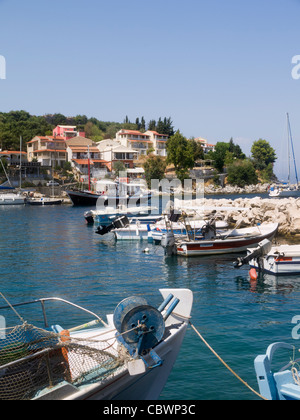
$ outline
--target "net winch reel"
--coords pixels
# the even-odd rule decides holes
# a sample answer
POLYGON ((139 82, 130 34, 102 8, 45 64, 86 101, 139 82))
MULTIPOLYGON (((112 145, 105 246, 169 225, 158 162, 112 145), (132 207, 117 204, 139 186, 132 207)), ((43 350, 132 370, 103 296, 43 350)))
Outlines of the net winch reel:
MULTIPOLYGON (((165 323, 180 301, 179 299, 170 294, 157 309, 149 305, 145 298, 133 296, 125 299, 119 303, 114 312, 113 319, 114 324, 117 331, 116 335, 119 342, 126 348, 133 359, 143 361, 142 365, 145 372, 145 367, 154 368, 162 365, 163 361, 153 349, 163 338, 165 331, 165 323), (152 359, 154 364, 150 365, 145 361, 144 357, 147 353, 152 359)), ((143 373, 139 371, 138 373, 143 373)))

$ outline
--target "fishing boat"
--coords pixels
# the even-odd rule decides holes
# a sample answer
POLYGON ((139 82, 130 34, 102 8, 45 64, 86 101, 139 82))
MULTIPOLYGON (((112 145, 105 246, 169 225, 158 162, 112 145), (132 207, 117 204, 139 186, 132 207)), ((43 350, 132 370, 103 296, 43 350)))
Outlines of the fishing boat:
POLYGON ((63 201, 64 200, 53 198, 46 197, 42 197, 40 198, 27 198, 26 200, 26 204, 33 206, 46 206, 61 205, 63 201))
POLYGON ((158 308, 150 305, 146 299, 140 296, 133 296, 123 300, 116 308, 113 314, 107 315, 106 321, 93 312, 60 298, 46 298, 15 305, 8 302, 7 306, 0 309, 13 309, 16 314, 22 305, 41 304, 43 328, 38 328, 21 318, 20 324, 11 328, 7 328, 5 338, 0 340, 0 400, 158 400, 176 360, 189 323, 193 301, 193 293, 187 289, 160 289, 163 301, 158 308), (46 309, 49 302, 71 305, 74 309, 83 311, 93 320, 83 325, 67 329, 67 325, 61 326, 57 325, 49 326, 46 309))
POLYGON ((208 222, 202 229, 202 235, 195 235, 194 238, 185 236, 183 237, 175 237, 169 231, 166 240, 162 240, 162 245, 166 248, 166 252, 170 255, 174 253, 178 255, 187 256, 185 257, 194 256, 215 255, 220 254, 237 253, 247 251, 247 249, 257 246, 258 243, 265 239, 272 240, 276 234, 278 229, 278 223, 264 224, 255 226, 255 227, 228 230, 221 233, 217 233, 215 223, 213 222, 208 222))
POLYGON ((144 223, 141 223, 139 219, 135 220, 133 217, 130 222, 129 218, 125 215, 118 217, 107 226, 98 226, 96 233, 102 236, 112 232, 117 240, 151 240, 151 234, 150 223, 152 223, 153 216, 144 217, 144 223))
POLYGON ((18 193, 3 193, 5 194, 0 194, 0 206, 7 205, 11 206, 14 205, 24 205, 25 203, 25 196, 22 195, 18 193))
MULTIPOLYGON (((179 221, 175 223, 172 223, 172 231, 175 236, 181 236, 189 234, 189 232, 196 232, 197 235, 207 222, 204 220, 191 220, 188 224, 182 221, 179 221)), ((157 242, 157 243, 161 242, 162 238, 168 231, 165 221, 162 219, 156 222, 155 225, 151 225, 151 234, 153 241, 157 242)), ((228 223, 225 221, 216 221, 216 226, 217 232, 221 233, 224 229, 228 229, 228 223)))
POLYGON ((257 356, 254 362, 256 375, 260 393, 265 400, 300 400, 300 378, 299 365, 300 359, 296 358, 296 347, 290 344, 281 342, 276 342, 269 346, 265 354, 257 356), (290 361, 280 369, 274 370, 274 356, 276 352, 282 358, 283 352, 289 351, 285 359, 290 361))
POLYGON ((128 240, 130 241, 135 240, 141 241, 144 240, 151 240, 152 236, 152 234, 148 224, 143 224, 138 220, 134 223, 130 223, 128 226, 119 228, 112 230, 116 240, 123 240, 121 241, 128 240))
POLYGON ((247 256, 238 258, 235 264, 236 267, 240 267, 245 264, 246 264, 260 272, 275 275, 291 275, 300 274, 300 245, 280 245, 272 246, 272 243, 266 239, 264 241, 260 242, 256 248, 247 250, 247 256))
POLYGON ((140 220, 141 223, 153 223, 162 217, 161 216, 155 215, 151 216, 150 212, 157 210, 149 206, 139 206, 131 207, 120 205, 116 207, 110 207, 108 206, 103 209, 99 210, 90 210, 84 213, 85 219, 88 225, 97 224, 101 226, 108 226, 118 217, 123 215, 127 216, 129 220, 140 220))

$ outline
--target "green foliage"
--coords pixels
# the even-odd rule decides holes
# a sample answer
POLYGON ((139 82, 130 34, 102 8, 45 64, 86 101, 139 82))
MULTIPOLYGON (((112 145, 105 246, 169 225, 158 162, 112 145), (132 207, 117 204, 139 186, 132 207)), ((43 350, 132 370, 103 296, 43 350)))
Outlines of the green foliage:
POLYGON ((145 177, 149 188, 151 188, 151 181, 152 179, 156 179, 160 180, 164 178, 164 176, 167 164, 165 159, 163 157, 154 155, 149 155, 146 161, 145 161, 143 165, 145 173, 145 177))
POLYGON ((126 168, 123 162, 119 161, 118 161, 114 163, 113 168, 114 171, 116 176, 119 177, 120 172, 125 172, 126 170, 126 168))
POLYGON ((37 135, 45 135, 50 129, 52 135, 52 126, 48 123, 44 117, 31 116, 28 112, 22 111, 12 111, 8 113, 0 113, 0 147, 4 150, 20 150, 20 136, 22 136, 22 140, 23 150, 26 151, 26 142, 27 142, 37 135))
POLYGON ((273 168, 273 164, 271 163, 269 163, 266 168, 260 171, 259 174, 260 177, 262 182, 265 183, 271 182, 273 177, 274 177, 273 168))
POLYGON ((266 140, 260 139, 259 140, 254 142, 251 149, 252 156, 254 164, 254 165, 257 169, 262 170, 266 169, 269 164, 273 164, 276 160, 277 159, 275 151, 266 140))
POLYGON ((192 168, 194 165, 195 160, 194 153, 193 143, 185 138, 178 130, 175 134, 168 139, 166 147, 167 147, 167 163, 171 163, 174 165, 177 178, 181 181, 188 177, 188 170, 192 168))
POLYGON ((189 143, 190 141, 193 149, 194 159, 195 163, 198 160, 204 160, 204 152, 202 147, 201 144, 193 139, 191 139, 190 138, 189 143))
POLYGON ((91 139, 96 142, 110 138, 114 138, 117 132, 123 128, 128 129, 145 131, 149 129, 160 132, 160 134, 174 135, 174 129, 170 118, 159 118, 157 123, 153 119, 147 124, 144 117, 136 118, 136 123, 131 123, 127 115, 123 123, 101 121, 94 117, 89 118, 85 115, 78 115, 74 117, 67 117, 61 113, 49 114, 42 116, 34 116, 25 111, 12 111, 8 113, 0 113, 0 147, 3 150, 19 150, 20 144, 20 136, 22 136, 23 142, 23 150, 26 151, 26 143, 34 137, 38 135, 42 136, 51 135, 54 128, 58 125, 73 125, 77 127, 79 131, 85 131, 86 137, 91 139))
POLYGON ((243 160, 237 160, 233 163, 227 168, 228 172, 228 181, 231 185, 235 185, 241 187, 248 185, 257 184, 258 180, 255 169, 252 163, 248 158, 243 160))
POLYGON ((213 161, 213 164, 219 173, 223 173, 225 165, 227 167, 231 164, 237 159, 241 159, 242 160, 246 158, 245 154, 242 151, 239 145, 234 144, 232 137, 229 142, 218 142, 215 147, 215 151, 213 152, 211 151, 205 155, 205 159, 209 159, 213 161))

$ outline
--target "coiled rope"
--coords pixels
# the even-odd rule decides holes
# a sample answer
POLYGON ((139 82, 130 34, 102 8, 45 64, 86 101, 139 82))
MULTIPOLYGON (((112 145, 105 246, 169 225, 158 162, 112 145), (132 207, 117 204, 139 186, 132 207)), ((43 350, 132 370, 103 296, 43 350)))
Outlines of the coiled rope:
POLYGON ((260 398, 264 400, 268 400, 255 390, 237 374, 233 371, 230 367, 215 351, 207 342, 204 338, 192 323, 189 320, 189 323, 192 328, 203 342, 209 349, 219 360, 236 378, 240 381, 252 392, 260 398))

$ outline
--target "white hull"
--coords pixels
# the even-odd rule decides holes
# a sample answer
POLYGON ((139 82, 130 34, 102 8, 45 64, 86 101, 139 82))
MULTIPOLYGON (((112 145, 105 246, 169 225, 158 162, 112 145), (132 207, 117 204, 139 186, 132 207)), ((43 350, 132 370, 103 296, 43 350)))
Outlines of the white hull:
MULTIPOLYGON (((157 242, 160 242, 162 238, 167 232, 164 221, 160 221, 155 224, 151 228, 152 239, 157 242)), ((172 229, 175 236, 182 235, 186 235, 186 227, 184 223, 179 222, 177 223, 172 223, 172 229)), ((207 223, 203 220, 192 220, 189 224, 192 230, 192 234, 196 233, 207 223)), ((228 223, 223 221, 216 221, 216 228, 218 233, 221 233, 224 229, 228 228, 228 223)))
POLYGON ((114 235, 117 240, 147 240, 152 237, 151 236, 151 232, 148 231, 147 225, 139 224, 141 225, 133 224, 126 228, 122 228, 113 230, 114 235))
POLYGON ((105 383, 94 384, 77 394, 65 399, 70 400, 157 400, 159 397, 166 383, 178 355, 183 339, 185 335, 188 323, 184 322, 178 329, 176 327, 170 330, 171 334, 167 339, 156 347, 155 351, 160 358, 164 360, 163 365, 154 369, 149 369, 143 374, 131 377, 127 369, 123 370, 105 383))
POLYGON ((0 194, 0 206, 5 205, 21 205, 25 204, 25 197, 20 196, 22 195, 14 194, 0 194))
MULTIPOLYGON (((98 342, 105 343, 105 352, 110 354, 114 358, 125 358, 118 368, 105 377, 101 377, 91 382, 77 386, 65 381, 51 388, 47 388, 40 392, 34 399, 51 400, 155 400, 159 398, 160 394, 166 383, 179 352, 188 326, 193 303, 193 293, 187 289, 160 289, 163 299, 167 299, 170 294, 179 299, 176 309, 165 321, 165 330, 161 341, 152 348, 162 363, 154 365, 157 361, 152 358, 149 353, 143 357, 146 364, 143 363, 144 368, 134 372, 129 370, 127 362, 135 363, 119 342, 116 338, 117 331, 114 325, 113 315, 107 315, 107 325, 103 327, 70 332, 70 337, 74 342, 92 349, 99 351, 98 342)), ((86 368, 85 363, 90 362, 83 353, 81 363, 77 356, 77 361, 73 356, 71 347, 68 352, 68 364, 70 377, 76 382, 76 378, 82 376, 86 368)), ((94 361, 96 370, 98 361, 94 361)), ((143 360, 140 357, 134 361, 143 360)))
POLYGON ((264 256, 264 258, 260 259, 260 266, 255 258, 249 262, 250 266, 258 269, 260 268, 263 272, 276 275, 287 275, 300 274, 300 245, 283 245, 281 246, 273 247, 268 254, 264 256))

